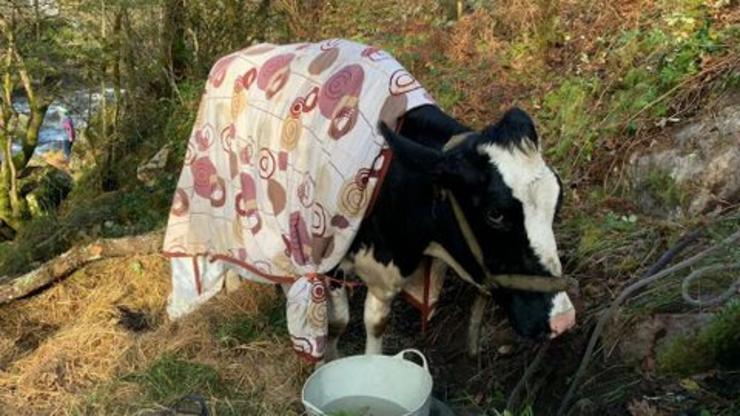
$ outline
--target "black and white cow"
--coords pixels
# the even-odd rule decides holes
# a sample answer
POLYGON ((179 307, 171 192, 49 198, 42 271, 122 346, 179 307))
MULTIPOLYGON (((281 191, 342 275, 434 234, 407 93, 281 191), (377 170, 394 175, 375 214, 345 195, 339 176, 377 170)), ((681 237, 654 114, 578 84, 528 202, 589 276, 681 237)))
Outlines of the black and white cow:
MULTIPOLYGON (((382 341, 393 298, 401 292, 407 278, 421 267, 425 256, 430 255, 443 262, 461 276, 480 283, 486 274, 470 251, 448 200, 440 198, 440 190, 451 192, 456 198, 481 247, 486 267, 491 274, 518 274, 560 277, 562 271, 553 230, 553 221, 563 199, 560 179, 543 160, 533 122, 525 112, 516 108, 510 110, 496 123, 479 132, 472 131, 434 106, 423 106, 410 111, 404 117, 401 129, 397 134, 381 124, 379 128, 395 154, 372 211, 364 221, 346 258, 340 266, 345 272, 359 276, 369 287, 364 308, 364 321, 367 333, 366 354, 382 354, 382 341), (465 138, 460 144, 446 151, 442 150, 450 138, 464 133, 465 138)), ((504 308, 514 329, 522 336, 538 339, 557 336, 575 324, 575 312, 566 293, 546 293, 500 290, 495 296, 496 301, 504 308)), ((331 291, 329 310, 330 329, 327 360, 337 357, 337 342, 349 319, 346 291, 342 288, 331 291)))

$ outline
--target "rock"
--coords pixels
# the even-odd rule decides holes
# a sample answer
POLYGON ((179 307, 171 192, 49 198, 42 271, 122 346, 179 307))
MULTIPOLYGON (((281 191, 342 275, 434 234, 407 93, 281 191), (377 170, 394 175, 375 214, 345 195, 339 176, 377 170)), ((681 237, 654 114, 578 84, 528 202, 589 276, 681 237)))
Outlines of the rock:
POLYGON ((708 214, 724 205, 740 202, 740 118, 740 94, 732 99, 718 111, 703 116, 689 124, 679 127, 672 132, 670 147, 647 154, 633 154, 630 159, 630 173, 638 204, 645 211, 659 216, 674 217, 684 215, 708 214))
POLYGON ((667 345, 677 338, 695 334, 711 320, 713 314, 707 313, 700 313, 690 314, 657 314, 636 324, 629 329, 620 331, 617 350, 624 362, 628 364, 641 365, 645 370, 652 371, 654 367, 655 352, 667 345))
POLYGON ((168 157, 171 151, 170 144, 165 144, 149 161, 137 167, 137 178, 145 184, 145 185, 150 187, 154 185, 166 166, 168 157))

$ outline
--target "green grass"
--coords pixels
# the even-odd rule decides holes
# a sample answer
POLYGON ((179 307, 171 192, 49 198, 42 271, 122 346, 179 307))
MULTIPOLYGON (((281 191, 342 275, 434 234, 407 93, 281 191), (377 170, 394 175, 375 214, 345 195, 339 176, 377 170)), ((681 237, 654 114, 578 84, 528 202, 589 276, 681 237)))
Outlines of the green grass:
POLYGON ((218 374, 217 370, 204 364, 184 360, 172 355, 164 355, 156 361, 145 371, 125 377, 129 381, 134 381, 142 387, 146 400, 158 403, 168 403, 189 393, 197 393, 205 397, 226 395, 229 389, 218 374))
POLYGON ((659 370, 664 373, 685 376, 708 370, 717 367, 736 370, 740 368, 740 317, 740 301, 734 301, 727 305, 713 317, 710 323, 695 336, 678 338, 662 349, 658 351, 657 360, 659 370))
POLYGON ((156 409, 161 410, 163 406, 177 408, 184 411, 198 411, 199 405, 194 400, 179 401, 187 395, 202 397, 211 414, 232 416, 247 415, 264 415, 265 411, 261 406, 261 399, 240 392, 231 387, 230 383, 221 378, 216 368, 204 364, 186 360, 170 354, 164 354, 142 372, 130 374, 101 385, 88 395, 83 403, 69 411, 74 415, 101 414, 136 414, 145 409, 156 409), (139 384, 142 395, 123 406, 116 396, 117 392, 130 383, 139 384))
POLYGON ((214 335, 218 342, 227 347, 233 347, 244 344, 247 344, 259 338, 260 334, 259 328, 255 324, 252 318, 245 316, 235 316, 215 328, 214 335))

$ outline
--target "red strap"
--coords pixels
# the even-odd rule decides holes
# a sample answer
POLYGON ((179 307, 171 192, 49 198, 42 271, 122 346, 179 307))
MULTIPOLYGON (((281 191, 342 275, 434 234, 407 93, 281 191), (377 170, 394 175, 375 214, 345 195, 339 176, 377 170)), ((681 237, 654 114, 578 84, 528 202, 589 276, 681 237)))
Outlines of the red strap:
POLYGON ((197 294, 200 296, 202 294, 202 290, 201 277, 196 255, 192 257, 192 262, 194 270, 194 276, 197 294))

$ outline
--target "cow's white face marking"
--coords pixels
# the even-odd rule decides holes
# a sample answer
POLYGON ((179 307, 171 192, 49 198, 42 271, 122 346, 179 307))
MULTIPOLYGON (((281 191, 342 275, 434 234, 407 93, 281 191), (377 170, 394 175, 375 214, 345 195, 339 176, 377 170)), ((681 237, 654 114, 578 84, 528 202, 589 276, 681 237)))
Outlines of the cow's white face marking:
POLYGON ((554 276, 561 276, 562 270, 558 255, 556 242, 552 226, 560 189, 556 176, 546 165, 540 153, 530 142, 530 146, 524 150, 515 147, 511 148, 501 146, 497 144, 489 144, 481 146, 480 150, 489 156, 491 162, 500 173, 505 183, 512 191, 513 196, 522 204, 524 212, 524 225, 531 248, 544 268, 554 276))
MULTIPOLYGON (((497 144, 482 145, 479 150, 488 155, 492 163, 500 173, 505 183, 512 191, 513 197, 521 203, 524 211, 524 227, 531 247, 543 267, 554 276, 562 276, 562 266, 559 259, 553 228, 553 223, 560 191, 560 186, 554 173, 549 169, 537 147, 530 141, 523 139, 524 149, 503 147, 497 144)), ((553 295, 551 308, 549 313, 552 336, 556 336, 572 326, 575 322, 575 311, 571 301, 565 291, 553 295)))

